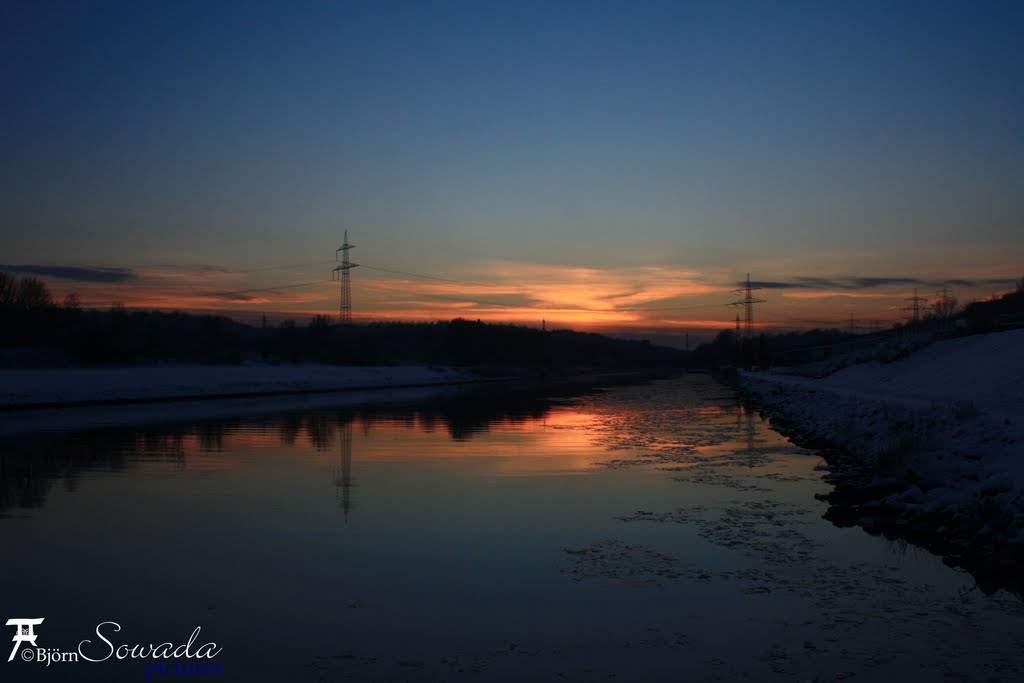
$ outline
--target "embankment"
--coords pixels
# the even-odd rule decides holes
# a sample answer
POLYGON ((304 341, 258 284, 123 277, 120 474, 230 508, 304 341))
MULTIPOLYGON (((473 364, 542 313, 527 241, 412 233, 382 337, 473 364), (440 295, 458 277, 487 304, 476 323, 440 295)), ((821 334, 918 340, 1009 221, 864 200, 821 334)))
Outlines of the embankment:
POLYGON ((234 398, 447 385, 473 381, 468 373, 451 369, 438 369, 419 366, 357 367, 305 364, 288 365, 242 365, 236 366, 168 365, 103 368, 22 369, 0 370, 0 410, 15 410, 187 400, 234 398))
POLYGON ((937 342, 901 360, 889 364, 869 363, 851 366, 818 380, 782 374, 746 373, 740 376, 741 389, 768 413, 779 428, 794 440, 821 450, 832 470, 827 479, 837 487, 829 496, 829 518, 839 524, 859 524, 869 531, 891 533, 940 553, 948 562, 970 568, 984 586, 1006 585, 1020 593, 1021 569, 1024 565, 1024 329, 937 342))

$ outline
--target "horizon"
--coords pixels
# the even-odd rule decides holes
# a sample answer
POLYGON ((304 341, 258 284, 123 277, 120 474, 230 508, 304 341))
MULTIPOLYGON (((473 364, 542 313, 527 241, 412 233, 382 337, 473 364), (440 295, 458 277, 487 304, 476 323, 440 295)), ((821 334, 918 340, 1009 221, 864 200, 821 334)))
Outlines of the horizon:
MULTIPOLYGON (((130 310, 173 312, 225 316, 243 324, 258 325, 263 321, 275 326, 289 319, 303 326, 316 316, 326 316, 332 324, 339 324, 338 282, 329 280, 299 284, 299 289, 318 290, 317 298, 334 297, 334 308, 275 308, 273 303, 293 285, 252 289, 209 291, 210 284, 166 284, 167 276, 141 274, 125 269, 112 270, 81 267, 0 264, 0 271, 23 277, 35 277, 45 282, 57 304, 70 293, 80 295, 82 309, 105 310, 117 305, 130 310), (152 299, 145 292, 154 290, 160 298, 152 299), (180 293, 183 289, 198 291, 193 295, 180 293), (148 279, 156 280, 157 284, 145 284, 148 279)), ((769 297, 757 306, 754 328, 767 334, 830 328, 860 334, 878 331, 912 321, 910 298, 935 290, 935 296, 921 296, 922 317, 939 298, 943 287, 956 299, 958 289, 991 290, 989 296, 958 299, 961 307, 972 301, 991 300, 1014 290, 1021 279, 1006 278, 974 282, 954 279, 930 282, 911 278, 850 278, 846 281, 824 278, 795 278, 791 281, 751 281, 756 296, 769 297), (786 307, 785 297, 795 300, 861 298, 876 306, 875 317, 785 319, 773 315, 772 304, 786 307)), ((742 317, 741 290, 746 281, 705 286, 698 301, 717 300, 721 302, 675 307, 608 307, 604 309, 511 307, 500 304, 476 307, 461 304, 437 309, 426 303, 416 310, 363 312, 355 302, 351 322, 358 324, 399 322, 418 323, 446 322, 457 318, 492 323, 592 332, 628 339, 647 339, 663 345, 692 348, 735 326, 736 316, 742 317), (661 317, 672 311, 703 312, 704 319, 690 318, 666 325, 661 317), (601 322, 601 316, 622 316, 618 322, 601 322), (594 317, 579 318, 580 313, 594 317), (530 318, 523 311, 535 313, 530 318)), ((445 288, 463 283, 424 275, 414 281, 406 280, 399 286, 410 292, 425 279, 445 288)), ((202 270, 222 279, 245 277, 248 272, 235 272, 204 266, 202 270)), ((428 287, 414 294, 427 302, 433 294, 428 287)), ((367 288, 393 289, 393 284, 377 281, 367 288)), ((352 289, 358 294, 363 287, 359 279, 353 276, 352 289)), ((439 297, 454 301, 458 290, 439 297)), ((486 292, 482 283, 469 283, 486 292)))
POLYGON ((462 318, 594 331, 617 336, 709 337, 734 325, 736 290, 749 273, 764 302, 756 307, 756 326, 774 330, 888 326, 907 319, 908 297, 934 299, 944 286, 963 304, 1008 292, 1024 273, 1024 199, 1018 189, 1024 166, 1023 46, 1015 34, 1024 10, 1017 5, 937 3, 928 6, 668 3, 384 4, 169 3, 144 6, 113 2, 95 5, 15 3, 5 29, 2 83, 11 103, 2 116, 9 135, 0 194, 5 209, 3 271, 45 279, 57 299, 76 291, 86 306, 214 312, 249 322, 266 313, 299 319, 338 314, 338 291, 329 274, 344 229, 353 243, 353 320, 427 321, 462 318))

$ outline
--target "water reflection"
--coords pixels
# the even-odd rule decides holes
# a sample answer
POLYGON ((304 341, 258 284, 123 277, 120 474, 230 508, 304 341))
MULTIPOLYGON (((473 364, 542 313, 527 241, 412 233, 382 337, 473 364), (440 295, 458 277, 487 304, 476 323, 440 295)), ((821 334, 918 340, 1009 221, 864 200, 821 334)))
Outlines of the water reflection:
MULTIPOLYGON (((338 490, 339 503, 343 509, 346 523, 347 522, 351 504, 352 468, 352 425, 350 421, 342 426, 339 440, 340 460, 340 465, 335 471, 334 483, 338 490)), ((364 425, 365 432, 369 433, 369 425, 364 425)))
MULTIPOLYGON (((935 559, 822 520, 817 458, 795 448, 712 379, 700 376, 619 388, 601 395, 543 387, 540 392, 485 392, 384 408, 325 407, 228 418, 0 440, 0 498, 5 514, 23 514, 0 523, 0 538, 18 559, 0 570, 9 614, 47 616, 47 644, 78 643, 100 619, 116 618, 141 640, 170 638, 196 628, 225 643, 223 667, 239 680, 339 681, 374 680, 585 680, 674 680, 683 659, 693 680, 839 680, 854 672, 873 680, 940 679, 950 671, 965 678, 1012 678, 1000 661, 1017 661, 1024 613, 982 595, 935 559), (889 652, 893 642, 917 649, 867 661, 865 653, 889 652), (259 651, 288 654, 254 658, 259 651)), ((17 680, 67 680, 66 671, 20 668, 17 680)), ((108 680, 141 680, 143 673, 117 664, 108 680)))
POLYGON ((42 507, 55 487, 74 493, 83 476, 123 473, 133 467, 163 465, 182 471, 189 469, 216 469, 230 466, 230 462, 219 458, 203 458, 203 454, 222 454, 231 449, 280 446, 326 453, 337 449, 340 458, 332 474, 340 505, 347 518, 352 508, 353 467, 352 463, 353 429, 358 427, 364 436, 375 430, 420 431, 429 435, 444 430, 452 442, 465 442, 498 426, 507 429, 545 419, 553 407, 564 404, 566 396, 580 397, 609 385, 608 380, 567 384, 520 387, 495 387, 439 397, 409 405, 369 406, 283 412, 281 403, 274 404, 275 410, 266 414, 75 431, 28 434, 0 438, 0 518, 12 515, 14 510, 42 507))

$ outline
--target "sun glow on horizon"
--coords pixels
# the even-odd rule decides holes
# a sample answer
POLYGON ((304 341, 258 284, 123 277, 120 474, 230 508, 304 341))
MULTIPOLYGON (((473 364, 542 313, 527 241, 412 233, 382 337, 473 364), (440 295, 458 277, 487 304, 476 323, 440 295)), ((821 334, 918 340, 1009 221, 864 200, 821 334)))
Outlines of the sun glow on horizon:
MULTIPOLYGON (((737 275, 726 270, 640 266, 605 269, 496 260, 450 277, 416 276, 380 268, 364 268, 352 282, 355 322, 430 322, 460 318, 490 322, 577 329, 604 333, 675 334, 690 330, 700 334, 734 327, 737 275)), ((130 309, 177 310, 227 315, 252 324, 267 315, 273 323, 290 317, 300 322, 318 315, 332 317, 337 314, 337 285, 312 268, 289 272, 287 278, 269 268, 242 270, 204 266, 157 266, 130 270, 130 277, 114 282, 81 282, 46 278, 57 301, 75 291, 86 308, 108 308, 116 302, 130 309)), ((758 293, 767 300, 756 309, 759 329, 775 329, 837 326, 845 328, 851 318, 892 323, 904 318, 905 299, 914 294, 902 278, 844 278, 808 277, 775 284, 758 293)), ((982 286, 960 289, 962 301, 991 296, 982 286)), ((999 275, 1013 279, 1001 271, 982 281, 991 289, 999 275)))

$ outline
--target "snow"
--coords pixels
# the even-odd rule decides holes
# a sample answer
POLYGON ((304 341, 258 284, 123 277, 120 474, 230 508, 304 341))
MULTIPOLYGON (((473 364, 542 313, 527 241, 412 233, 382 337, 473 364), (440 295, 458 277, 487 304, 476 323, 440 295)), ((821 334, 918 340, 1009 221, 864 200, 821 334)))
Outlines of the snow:
POLYGON ((851 366, 820 379, 775 374, 742 373, 742 388, 777 415, 787 420, 800 432, 822 438, 841 447, 882 474, 882 470, 907 472, 917 484, 877 502, 891 511, 971 514, 983 504, 998 506, 1004 525, 1003 534, 1015 534, 1024 541, 1024 329, 936 342, 899 361, 886 364, 874 362, 851 366))
POLYGON ((1015 330, 997 334, 979 335, 935 343, 900 361, 887 364, 875 362, 848 367, 820 380, 800 381, 796 378, 790 378, 797 383, 888 402, 897 402, 903 405, 919 405, 971 401, 979 408, 999 414, 1021 415, 1024 403, 1024 330, 1015 330))
POLYGON ((439 385, 470 381, 470 377, 462 371, 415 366, 377 367, 351 367, 309 364, 290 365, 253 365, 231 366, 181 365, 103 368, 43 369, 0 369, 0 408, 53 406, 73 404, 107 403, 194 398, 240 397, 244 396, 439 385))

